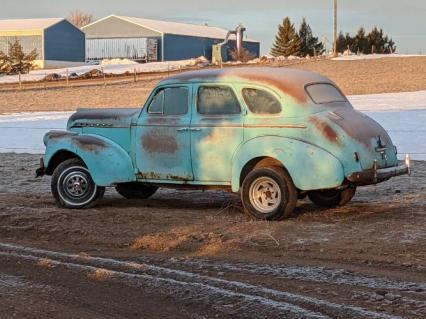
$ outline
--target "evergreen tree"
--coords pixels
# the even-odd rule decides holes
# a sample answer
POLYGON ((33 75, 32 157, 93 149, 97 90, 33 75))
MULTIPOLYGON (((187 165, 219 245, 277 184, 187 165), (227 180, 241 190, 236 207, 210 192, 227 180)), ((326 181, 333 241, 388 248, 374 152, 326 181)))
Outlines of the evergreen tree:
POLYGON ((365 33, 365 30, 362 26, 358 31, 354 39, 354 48, 356 51, 356 53, 362 53, 366 54, 369 52, 369 48, 368 40, 365 33))
POLYGON ((382 54, 385 53, 391 53, 395 51, 395 44, 392 39, 391 39, 386 35, 385 37, 383 30, 376 27, 374 27, 370 33, 367 36, 368 41, 370 49, 369 52, 374 53, 382 54))
POLYGON ((0 51, 0 74, 3 74, 8 73, 9 67, 9 65, 8 58, 4 52, 0 51))
POLYGON ((303 20, 299 30, 299 36, 301 44, 301 56, 312 56, 316 54, 321 54, 323 50, 323 45, 319 42, 318 38, 313 36, 312 30, 309 24, 307 23, 305 18, 303 18, 303 20))
POLYGON ((347 49, 347 39, 343 33, 344 32, 340 31, 337 40, 337 52, 342 53, 347 49))
POLYGON ((36 59, 38 55, 36 48, 28 54, 25 54, 19 40, 15 40, 15 43, 9 43, 9 53, 7 56, 4 52, 0 52, 0 72, 10 74, 28 73, 33 67, 33 63, 36 59))
POLYGON ((301 42, 299 37, 295 29, 294 24, 292 24, 290 20, 287 16, 283 21, 283 22, 278 28, 278 32, 275 39, 275 42, 271 51, 272 56, 285 56, 287 57, 291 55, 298 56, 301 52, 301 42))

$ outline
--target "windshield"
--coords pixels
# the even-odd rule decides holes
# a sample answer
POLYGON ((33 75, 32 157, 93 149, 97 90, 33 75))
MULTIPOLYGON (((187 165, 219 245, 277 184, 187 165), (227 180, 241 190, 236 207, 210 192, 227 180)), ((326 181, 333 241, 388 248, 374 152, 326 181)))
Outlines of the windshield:
POLYGON ((340 90, 333 85, 328 83, 316 83, 318 84, 313 84, 306 86, 306 90, 308 94, 311 98, 315 104, 323 104, 337 102, 347 102, 346 97, 342 94, 340 90))

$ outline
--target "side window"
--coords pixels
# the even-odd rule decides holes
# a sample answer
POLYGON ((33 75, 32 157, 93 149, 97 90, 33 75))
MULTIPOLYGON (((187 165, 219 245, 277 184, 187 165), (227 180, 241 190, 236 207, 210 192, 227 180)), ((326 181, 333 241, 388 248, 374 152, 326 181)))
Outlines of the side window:
POLYGON ((205 115, 216 115, 237 114, 241 113, 241 108, 239 103, 233 91, 230 87, 224 86, 201 86, 198 91, 198 95, 197 108, 199 113, 205 115))
POLYGON ((259 114, 276 114, 281 113, 282 110, 280 101, 276 97, 270 93, 266 91, 258 89, 249 88, 245 88, 241 91, 245 102, 249 108, 252 113, 259 114))
POLYGON ((158 91, 152 100, 148 108, 148 113, 153 114, 172 115, 182 115, 187 114, 188 110, 188 101, 189 95, 187 87, 176 87, 174 88, 168 88, 158 91))
POLYGON ((176 88, 169 88, 165 90, 164 111, 163 110, 164 115, 182 115, 187 114, 188 110, 188 101, 189 95, 187 87, 178 87, 176 88))

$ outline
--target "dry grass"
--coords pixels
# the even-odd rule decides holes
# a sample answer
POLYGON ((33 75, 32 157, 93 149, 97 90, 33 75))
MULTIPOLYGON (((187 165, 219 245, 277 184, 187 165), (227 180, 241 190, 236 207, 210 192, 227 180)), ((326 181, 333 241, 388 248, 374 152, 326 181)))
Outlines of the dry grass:
MULTIPOLYGON (((79 107, 139 107, 143 105, 148 95, 159 80, 159 75, 153 75, 152 79, 147 76, 137 83, 115 84, 104 87, 100 85, 80 87, 43 89, 0 91, 0 113, 39 111, 72 111, 79 107)), ((336 82, 343 90, 348 95, 426 90, 426 57, 412 57, 410 58, 388 58, 373 60, 343 61, 335 61, 325 60, 300 64, 291 67, 311 70, 326 75, 336 82)))

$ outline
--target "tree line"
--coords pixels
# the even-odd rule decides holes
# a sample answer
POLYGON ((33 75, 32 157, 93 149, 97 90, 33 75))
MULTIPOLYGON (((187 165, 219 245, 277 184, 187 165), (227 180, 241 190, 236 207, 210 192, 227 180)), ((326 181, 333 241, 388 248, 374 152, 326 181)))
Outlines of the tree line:
POLYGON ((374 53, 381 54, 388 54, 396 52, 396 46, 394 41, 387 35, 385 35, 382 28, 374 27, 367 35, 365 30, 362 26, 353 37, 348 33, 344 34, 341 30, 337 39, 337 51, 341 53, 347 50, 359 54, 370 54, 374 53))
MULTIPOLYGON (((297 56, 301 57, 321 55, 325 52, 324 43, 320 42, 318 38, 314 36, 311 28, 304 17, 298 31, 287 16, 279 26, 271 52, 272 56, 297 56)), ((380 54, 394 53, 396 50, 395 42, 389 36, 384 34, 383 29, 375 27, 367 34, 362 26, 353 37, 348 33, 345 34, 341 31, 337 39, 337 52, 342 53, 348 50, 354 53, 361 54, 382 53, 380 54)))

